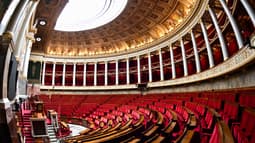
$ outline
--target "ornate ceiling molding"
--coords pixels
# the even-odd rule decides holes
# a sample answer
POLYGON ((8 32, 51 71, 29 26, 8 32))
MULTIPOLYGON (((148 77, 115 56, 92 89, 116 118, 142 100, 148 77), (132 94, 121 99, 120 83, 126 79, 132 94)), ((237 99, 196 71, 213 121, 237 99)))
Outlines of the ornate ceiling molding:
POLYGON ((50 9, 50 14, 45 14, 48 9, 46 3, 42 1, 39 6, 37 16, 38 19, 47 19, 48 25, 38 27, 38 35, 42 35, 42 41, 35 43, 32 52, 37 53, 42 53, 45 55, 55 57, 66 57, 73 58, 71 57, 89 58, 106 57, 126 54, 139 51, 143 49, 147 49, 172 37, 177 33, 180 33, 181 29, 197 14, 197 10, 204 1, 198 0, 144 0, 139 1, 137 0, 129 0, 126 8, 119 17, 110 23, 104 26, 91 30, 76 32, 64 32, 56 31, 52 28, 56 21, 57 17, 63 8, 66 2, 62 2, 54 3, 55 11, 50 9))

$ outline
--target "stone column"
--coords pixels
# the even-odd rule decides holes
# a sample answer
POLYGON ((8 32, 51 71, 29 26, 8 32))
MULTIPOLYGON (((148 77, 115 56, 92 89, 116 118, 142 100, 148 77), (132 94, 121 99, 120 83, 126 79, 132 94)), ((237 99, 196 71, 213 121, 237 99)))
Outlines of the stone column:
POLYGON ((228 54, 227 47, 225 42, 224 37, 218 24, 216 16, 212 9, 208 6, 208 10, 212 20, 218 36, 219 38, 220 43, 223 56, 224 61, 225 60, 228 59, 228 54))
POLYGON ((250 17, 254 27, 255 27, 255 13, 253 9, 249 3, 248 0, 240 0, 245 9, 250 17))
POLYGON ((221 4, 228 18, 233 29, 234 33, 236 37, 237 42, 239 47, 239 49, 243 47, 244 43, 243 45, 243 41, 242 36, 235 20, 225 1, 226 0, 219 0, 219 1, 221 4))
POLYGON ((196 66, 196 71, 197 73, 201 72, 201 68, 199 56, 197 48, 197 46, 194 34, 192 30, 191 30, 190 34, 191 34, 192 41, 194 53, 196 66))
POLYGON ((129 58, 127 58, 126 61, 126 80, 127 84, 130 84, 130 80, 129 67, 129 58))
POLYGON ((86 69, 87 65, 88 64, 84 63, 84 67, 83 76, 83 86, 86 86, 86 71, 87 67, 86 69))
POLYGON ((97 63, 95 61, 94 66, 94 86, 98 85, 97 84, 97 63))
POLYGON ((105 75, 104 73, 105 81, 105 86, 108 85, 108 63, 109 62, 105 61, 105 75))
POLYGON ((42 80, 42 85, 45 85, 45 75, 46 65, 46 61, 44 61, 43 66, 42 80))
POLYGON ((176 72, 175 68, 174 55, 172 45, 171 44, 169 45, 170 51, 171 62, 172 74, 172 78, 175 79, 176 77, 176 72))
POLYGON ((1 47, 0 54, 1 59, 0 62, 0 95, 0 99, 4 99, 4 100, 8 101, 7 96, 8 92, 9 68, 11 60, 13 53, 12 54, 14 46, 13 43, 11 34, 7 34, 7 33, 1 36, 0 37, 0 49, 1 47))
POLYGON ((20 22, 22 23, 21 28, 16 32, 19 32, 14 34, 17 34, 17 39, 15 41, 15 47, 14 54, 15 52, 15 57, 18 59, 21 54, 22 49, 24 48, 23 43, 22 45, 23 39, 22 39, 26 34, 27 30, 29 26, 29 23, 33 14, 36 9, 37 6, 39 2, 40 1, 30 0, 31 6, 29 9, 26 10, 28 11, 27 14, 25 16, 24 21, 20 22))
POLYGON ((158 50, 159 58, 159 62, 160 66, 159 64, 160 68, 160 80, 163 81, 164 79, 163 65, 163 64, 162 56, 161 49, 158 50))
POLYGON ((152 82, 152 68, 151 59, 151 55, 149 51, 148 56, 148 62, 149 76, 149 82, 152 82))
POLYGON ((56 63, 54 61, 53 65, 52 78, 52 86, 56 85, 55 84, 55 73, 56 67, 56 63))
MULTIPOLYGON (((12 33, 13 33, 14 29, 19 23, 20 22, 20 18, 23 17, 23 18, 25 17, 21 15, 23 14, 24 16, 24 11, 29 1, 30 0, 12 0, 12 2, 8 5, 8 9, 5 11, 5 15, 3 17, 0 25, 0 34, 1 36, 4 31, 8 31, 12 33)), ((2 6, 1 8, 3 8, 2 6)))
POLYGON ((187 63, 185 49, 183 40, 182 37, 180 41, 181 49, 183 64, 184 72, 184 76, 188 76, 188 72, 187 63))
POLYGON ((28 68, 30 56, 32 45, 32 43, 36 42, 35 41, 34 36, 33 38, 34 34, 32 32, 30 36, 29 36, 27 41, 28 41, 26 50, 24 59, 23 64, 24 62, 23 66, 24 64, 23 68, 22 73, 23 71, 23 77, 27 79, 28 68))
POLYGON ((207 33, 207 31, 203 22, 202 21, 201 19, 200 24, 202 31, 204 39, 205 42, 208 55, 210 69, 211 68, 215 65, 214 64, 213 56, 209 41, 207 33))
POLYGON ((141 57, 137 56, 137 73, 138 83, 141 83, 141 78, 140 65, 140 58, 141 57))
POLYGON ((0 65, 0 134, 0 142, 6 143, 17 142, 18 142, 16 121, 15 120, 13 112, 12 114, 11 101, 15 99, 16 95, 15 81, 16 73, 16 69, 10 69, 10 63, 12 59, 14 63, 15 61, 15 57, 14 57, 12 52, 14 47, 12 37, 11 35, 7 33, 1 36, 0 37, 0 58, 1 56, 0 65))
POLYGON ((73 86, 75 86, 76 80, 76 63, 74 63, 73 66, 73 86))
POLYGON ((63 67, 62 78, 62 86, 65 86, 65 79, 66 67, 66 63, 63 63, 63 67))
POLYGON ((119 83, 119 73, 118 64, 118 60, 116 60, 115 65, 115 70, 116 68, 115 72, 116 70, 115 76, 115 80, 117 86, 119 83))

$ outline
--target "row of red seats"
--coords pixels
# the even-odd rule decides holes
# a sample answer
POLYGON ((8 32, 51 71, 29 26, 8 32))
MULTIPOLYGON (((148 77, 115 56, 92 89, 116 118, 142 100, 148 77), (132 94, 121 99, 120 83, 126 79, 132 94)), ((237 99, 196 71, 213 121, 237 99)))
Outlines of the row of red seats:
MULTIPOLYGON (((121 108, 132 108, 133 110, 137 110, 137 106, 147 107, 152 108, 152 106, 147 106, 150 105, 161 107, 167 107, 170 109, 176 109, 171 105, 175 104, 177 106, 182 106, 184 105, 196 113, 198 118, 204 117, 204 121, 202 120, 201 126, 206 129, 211 123, 213 117, 209 113, 203 105, 207 105, 220 113, 223 120, 228 123, 231 127, 234 124, 239 123, 244 119, 240 120, 245 116, 243 110, 251 106, 242 106, 246 104, 241 104, 239 100, 243 98, 252 97, 251 92, 235 91, 235 93, 229 94, 222 94, 225 96, 220 97, 220 92, 210 92, 213 94, 207 93, 200 93, 202 94, 194 93, 172 94, 160 94, 156 95, 138 96, 131 96, 127 98, 133 98, 126 102, 118 104, 126 105, 121 108), (231 102, 227 101, 229 96, 236 102, 231 102), (210 101, 209 98, 213 98, 210 101), (131 104, 134 102, 136 104, 131 104), (141 101, 140 103, 139 105, 139 101, 141 101), (126 104, 130 104, 129 106, 126 104), (215 95, 215 99, 214 96, 212 96, 215 95)), ((107 99, 105 96, 104 98, 109 100, 106 102, 111 102, 111 99, 116 101, 116 99, 123 96, 116 96, 116 98, 110 97, 108 95, 107 99)), ((90 98, 95 100, 101 101, 105 100, 100 100, 100 96, 93 98, 93 96, 86 97, 90 102, 90 98)), ((162 108, 154 108, 162 113, 167 112, 162 108)), ((101 106, 103 108, 107 108, 111 105, 103 104, 101 106)), ((236 136, 239 140, 242 133, 240 133, 236 136)), ((108 111, 102 109, 102 112, 106 112, 108 111)), ((64 99, 65 97, 58 96, 64 99)), ((52 99, 57 100, 57 97, 52 99)), ((108 110, 114 110, 113 108, 108 110)), ((74 100, 76 99, 71 99, 74 100)), ((165 117, 167 120, 166 116, 165 117)), ((250 118, 253 119, 255 118, 250 118)), ((248 138, 249 141, 249 137, 248 138)))

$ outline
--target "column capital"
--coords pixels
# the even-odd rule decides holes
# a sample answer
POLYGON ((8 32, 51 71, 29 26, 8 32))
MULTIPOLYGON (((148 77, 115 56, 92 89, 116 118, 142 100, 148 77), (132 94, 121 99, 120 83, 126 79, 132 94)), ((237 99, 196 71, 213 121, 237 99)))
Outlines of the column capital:
POLYGON ((11 41, 13 38, 13 34, 14 36, 13 32, 9 31, 8 31, 4 33, 3 33, 2 37, 4 37, 2 39, 9 41, 11 41))
POLYGON ((189 33, 191 33, 189 34, 193 33, 193 29, 190 29, 189 33))
POLYGON ((203 24, 203 20, 201 19, 199 19, 199 23, 202 24, 203 24))
POLYGON ((26 34, 26 38, 27 38, 32 41, 33 44, 35 42, 34 33, 33 32, 29 32, 26 34))
POLYGON ((29 32, 31 32, 35 34, 37 33, 38 29, 37 28, 33 26, 33 28, 32 26, 29 30, 29 32))
POLYGON ((10 46, 11 46, 11 49, 13 52, 14 48, 13 37, 13 33, 12 32, 8 32, 4 33, 1 37, 0 35, 1 47, 6 47, 6 48, 10 46))
POLYGON ((206 11, 208 11, 210 8, 209 3, 206 7, 206 11))

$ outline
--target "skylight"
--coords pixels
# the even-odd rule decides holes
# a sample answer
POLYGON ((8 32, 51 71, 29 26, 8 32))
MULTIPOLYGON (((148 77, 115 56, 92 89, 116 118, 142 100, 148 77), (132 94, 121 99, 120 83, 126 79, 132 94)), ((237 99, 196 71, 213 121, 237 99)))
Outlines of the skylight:
POLYGON ((64 31, 80 31, 92 29, 99 27, 108 23, 115 19, 124 9, 126 5, 128 0, 69 0, 59 17, 55 26, 55 30, 64 31))

